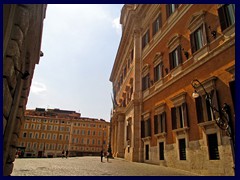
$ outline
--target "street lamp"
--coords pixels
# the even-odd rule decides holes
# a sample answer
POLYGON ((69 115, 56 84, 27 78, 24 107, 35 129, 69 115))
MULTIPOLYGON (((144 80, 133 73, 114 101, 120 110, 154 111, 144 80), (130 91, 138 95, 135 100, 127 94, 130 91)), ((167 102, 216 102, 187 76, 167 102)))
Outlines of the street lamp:
POLYGON ((207 92, 203 85, 198 79, 193 79, 195 80, 192 80, 191 84, 194 89, 192 96, 194 99, 199 97, 199 92, 198 94, 197 89, 199 86, 203 89, 206 96, 206 99, 209 103, 209 105, 213 113, 213 118, 220 129, 226 132, 226 133, 230 138, 231 147, 232 151, 234 166, 235 164, 235 144, 234 135, 231 118, 230 117, 230 108, 228 104, 226 103, 223 104, 220 111, 214 107, 212 103, 212 99, 211 95, 207 92), (217 118, 215 118, 216 116, 214 115, 217 115, 217 118))

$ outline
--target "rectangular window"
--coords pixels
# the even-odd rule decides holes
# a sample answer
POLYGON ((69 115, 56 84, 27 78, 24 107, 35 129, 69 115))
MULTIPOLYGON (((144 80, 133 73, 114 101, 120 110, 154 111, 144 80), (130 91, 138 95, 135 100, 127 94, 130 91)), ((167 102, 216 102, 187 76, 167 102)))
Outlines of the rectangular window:
POLYGON ((166 132, 166 113, 164 112, 160 114, 154 116, 154 133, 156 134, 166 132))
POLYGON ((218 9, 219 19, 222 32, 223 31, 232 25, 235 24, 235 4, 226 4, 224 5, 218 9))
POLYGON ((166 4, 167 17, 169 17, 175 12, 178 7, 178 4, 166 4))
MULTIPOLYGON (((206 95, 202 95, 204 96, 199 96, 199 97, 195 99, 196 108, 197 116, 198 123, 207 122, 205 121, 210 121, 215 120, 213 119, 218 117, 214 117, 214 113, 213 112, 209 101, 206 97, 206 95)), ((218 108, 217 92, 216 90, 212 90, 209 94, 212 98, 211 97, 212 103, 211 101, 213 108, 214 106, 217 110, 218 108)))
POLYGON ((172 129, 176 129, 181 128, 188 127, 188 120, 187 111, 187 107, 186 103, 183 103, 182 105, 175 107, 171 109, 172 121, 172 129))
POLYGON ((142 78, 142 91, 143 91, 149 88, 150 86, 149 80, 150 80, 149 74, 148 74, 142 78))
POLYGON ((162 26, 162 18, 161 13, 160 13, 157 18, 153 23, 152 26, 153 32, 153 36, 159 31, 162 26))
POLYGON ((180 160, 186 160, 186 146, 185 139, 179 139, 179 154, 180 160))
POLYGON ((211 134, 207 135, 208 139, 208 143, 209 157, 210 160, 219 160, 220 158, 218 149, 217 134, 211 134))
POLYGON ((142 40, 142 49, 144 49, 144 48, 149 42, 150 41, 149 30, 147 30, 147 32, 143 35, 142 40))
POLYGON ((159 160, 164 160, 164 142, 160 142, 159 145, 159 160))
POLYGON ((144 128, 145 126, 145 137, 151 136, 151 122, 150 124, 151 119, 149 119, 143 122, 145 122, 144 128))
POLYGON ((181 47, 179 44, 179 46, 170 53, 169 52, 170 70, 171 70, 173 69, 182 63, 182 56, 181 47))
POLYGON ((191 34, 190 35, 191 47, 192 53, 196 52, 197 51, 203 47, 206 43, 205 38, 206 40, 206 33, 204 29, 204 27, 202 24, 200 27, 191 34))
POLYGON ((154 67, 154 82, 155 82, 162 78, 163 76, 163 65, 164 64, 160 63, 158 65, 154 67))

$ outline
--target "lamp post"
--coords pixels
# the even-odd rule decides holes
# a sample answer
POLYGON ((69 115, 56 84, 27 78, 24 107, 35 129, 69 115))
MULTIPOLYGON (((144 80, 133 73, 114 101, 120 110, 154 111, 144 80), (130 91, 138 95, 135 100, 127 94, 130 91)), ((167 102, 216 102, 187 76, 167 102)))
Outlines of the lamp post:
POLYGON ((230 141, 233 159, 234 167, 233 167, 235 170, 235 146, 234 131, 231 119, 230 112, 230 106, 226 103, 223 104, 220 111, 215 107, 214 107, 212 103, 212 99, 211 95, 207 92, 203 85, 198 79, 193 79, 195 80, 192 80, 191 84, 194 89, 194 91, 192 95, 193 98, 198 98, 199 96, 199 92, 198 94, 197 89, 199 86, 203 89, 206 96, 206 99, 209 103, 209 105, 213 113, 213 118, 220 129, 226 132, 226 134, 230 137, 230 141), (217 119, 215 115, 219 115, 217 119))

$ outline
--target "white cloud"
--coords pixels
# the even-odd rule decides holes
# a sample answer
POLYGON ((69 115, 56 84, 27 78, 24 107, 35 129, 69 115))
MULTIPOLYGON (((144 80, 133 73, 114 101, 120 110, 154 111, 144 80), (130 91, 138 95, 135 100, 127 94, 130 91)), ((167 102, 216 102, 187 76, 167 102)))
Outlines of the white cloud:
POLYGON ((31 92, 35 94, 39 94, 38 95, 43 93, 47 91, 46 85, 42 83, 37 82, 33 82, 31 86, 31 92))
POLYGON ((122 30, 120 22, 120 17, 115 18, 112 22, 112 27, 116 30, 117 34, 121 35, 121 30, 122 30))

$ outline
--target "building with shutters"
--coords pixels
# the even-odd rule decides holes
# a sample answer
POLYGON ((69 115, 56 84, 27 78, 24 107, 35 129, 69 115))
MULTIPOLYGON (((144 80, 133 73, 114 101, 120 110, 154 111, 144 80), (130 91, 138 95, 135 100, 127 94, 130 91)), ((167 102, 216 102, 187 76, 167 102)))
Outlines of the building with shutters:
POLYGON ((34 110, 26 110, 25 117, 24 121, 21 127, 20 134, 18 141, 18 145, 19 149, 23 151, 22 157, 61 157, 63 149, 65 152, 68 150, 70 158, 72 156, 95 155, 100 156, 101 149, 105 152, 108 151, 109 135, 110 129, 109 123, 104 120, 84 117, 81 117, 81 114, 74 111, 55 109, 51 109, 37 108, 34 110))
POLYGON ((234 175, 234 138, 229 137, 226 132, 219 128, 216 123, 217 118, 206 97, 205 89, 212 99, 212 106, 219 112, 225 102, 230 109, 229 118, 231 124, 233 137, 235 124, 235 36, 235 5, 231 4, 137 4, 125 4, 121 12, 122 36, 111 74, 110 80, 113 86, 114 96, 114 107, 112 117, 112 132, 111 139, 113 155, 124 158, 128 160, 149 163, 191 171, 204 175, 234 175), (191 84, 195 78, 202 83, 204 89, 199 85, 195 89, 191 84), (192 95, 195 90, 201 95, 195 100, 192 95))

